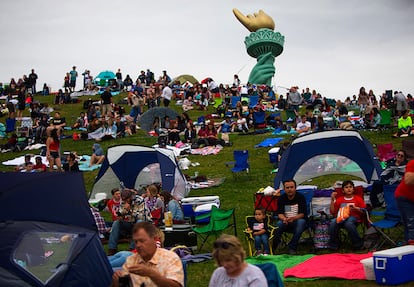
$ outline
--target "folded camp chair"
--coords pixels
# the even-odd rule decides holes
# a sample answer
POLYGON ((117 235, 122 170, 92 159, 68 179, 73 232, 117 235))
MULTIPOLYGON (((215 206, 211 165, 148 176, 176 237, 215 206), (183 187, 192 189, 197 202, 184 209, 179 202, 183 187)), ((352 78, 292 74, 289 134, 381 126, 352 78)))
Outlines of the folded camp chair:
POLYGON ((384 215, 382 219, 377 221, 372 221, 368 215, 367 215, 370 225, 374 227, 381 237, 379 242, 376 244, 375 249, 380 250, 387 242, 393 247, 398 246, 398 242, 403 239, 403 229, 401 221, 401 217, 395 201, 394 194, 397 184, 392 185, 383 185, 384 197, 386 208, 384 215))
POLYGON ((201 242, 200 251, 211 235, 215 236, 216 239, 226 230, 230 228, 234 228, 234 235, 237 236, 235 214, 235 209, 226 210, 218 208, 213 205, 210 213, 200 215, 195 218, 196 222, 203 221, 203 219, 209 218, 208 224, 204 225, 198 225, 192 229, 200 238, 201 242))
POLYGON ((235 161, 233 162, 228 162, 227 161, 226 166, 233 166, 231 169, 234 177, 237 173, 244 172, 249 173, 249 169, 250 167, 248 159, 249 155, 248 150, 236 150, 233 152, 233 156, 235 161))
POLYGON ((394 148, 393 144, 391 143, 386 143, 384 144, 377 144, 378 156, 379 160, 385 162, 396 157, 397 152, 394 148))
MULTIPOLYGON (((245 236, 248 246, 248 252, 249 256, 254 256, 256 252, 254 248, 254 237, 252 234, 252 232, 248 232, 247 229, 249 225, 250 222, 254 220, 254 216, 250 215, 245 217, 246 229, 244 230, 245 236)), ((265 219, 268 227, 268 231, 269 243, 270 254, 274 255, 273 254, 272 245, 272 241, 274 236, 274 232, 276 228, 272 225, 271 224, 272 220, 271 215, 267 214, 265 219)))

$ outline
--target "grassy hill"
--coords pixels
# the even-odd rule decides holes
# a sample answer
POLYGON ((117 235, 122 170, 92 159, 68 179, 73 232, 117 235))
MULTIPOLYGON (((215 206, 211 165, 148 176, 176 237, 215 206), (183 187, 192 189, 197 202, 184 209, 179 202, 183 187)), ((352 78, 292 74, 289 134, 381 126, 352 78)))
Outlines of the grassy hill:
MULTIPOLYGON (((239 237, 244 242, 243 233, 245 216, 253 214, 253 205, 254 193, 259 189, 273 184, 274 174, 270 174, 274 166, 269 162, 268 148, 254 148, 254 146, 266 138, 273 136, 269 134, 264 134, 240 136, 234 133, 229 137, 234 144, 230 147, 225 147, 219 154, 210 156, 188 155, 189 161, 201 163, 199 165, 183 172, 193 175, 195 171, 208 177, 226 177, 224 183, 217 187, 206 189, 191 190, 190 196, 220 195, 222 208, 236 208, 237 226, 239 237), (234 178, 230 170, 225 163, 233 160, 232 152, 236 149, 248 149, 251 167, 249 174, 234 178)), ((188 269, 189 287, 198 286, 207 286, 211 274, 215 267, 212 261, 198 264, 191 264, 188 269)), ((36 96, 35 100, 44 103, 49 103, 65 117, 68 125, 73 124, 76 118, 83 109, 82 103, 59 105, 53 105, 54 96, 36 96)), ((100 142, 105 151, 108 146, 128 143, 149 146, 154 145, 158 139, 148 136, 143 130, 138 130, 137 134, 125 138, 100 142)), ((375 131, 361 131, 362 135, 369 139, 372 144, 388 143, 392 142, 396 148, 401 148, 401 140, 392 138, 392 130, 379 132, 375 131)), ((63 151, 76 151, 79 155, 91 153, 93 141, 74 141, 70 139, 63 139, 61 145, 63 151)), ((332 280, 317 280, 315 281, 295 283, 289 282, 285 286, 349 286, 350 281, 332 280)), ((332 186, 335 181, 345 179, 345 177, 327 176, 313 179, 310 184, 317 185, 321 188, 332 186)), ((85 188, 87 192, 91 191, 97 171, 83 172, 85 183, 85 188)), ((12 159, 27 152, 0 153, 0 162, 12 159)), ((208 111, 193 110, 189 112, 190 117, 195 121, 200 115, 215 112, 210 106, 208 111)), ((371 286, 373 282, 363 281, 352 281, 353 286, 371 286)), ((299 253, 304 254, 309 252, 308 245, 300 246, 299 253)), ((115 104, 127 95, 123 93, 114 97, 115 104)), ((0 171, 12 171, 13 167, 0 165, 0 171)), ((181 108, 173 104, 171 107, 181 112, 181 108)), ((204 250, 211 250, 211 241, 204 250)), ((127 105, 124 105, 127 113, 131 110, 127 105)), ((91 98, 98 100, 100 96, 95 96, 91 98)), ((0 121, 5 123, 5 116, 0 121)), ((351 251, 344 249, 340 252, 351 251)), ((30 152, 38 154, 36 150, 30 152)), ((70 135, 71 131, 64 132, 70 135)), ((0 143, 5 143, 4 138, 0 143)), ((25 115, 29 115, 27 109, 25 115)), ((86 97, 79 99, 83 101, 86 97)))

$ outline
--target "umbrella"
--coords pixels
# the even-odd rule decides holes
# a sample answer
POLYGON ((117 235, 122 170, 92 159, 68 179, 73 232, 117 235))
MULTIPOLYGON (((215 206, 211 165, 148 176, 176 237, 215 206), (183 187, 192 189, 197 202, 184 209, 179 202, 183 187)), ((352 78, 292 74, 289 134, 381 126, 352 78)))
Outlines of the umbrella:
POLYGON ((172 109, 164 107, 155 107, 150 109, 142 115, 139 119, 139 124, 142 129, 148 132, 152 130, 152 126, 155 118, 159 117, 160 121, 166 116, 167 116, 171 119, 176 119, 179 114, 179 113, 172 109))
POLYGON ((209 77, 206 78, 201 81, 201 84, 207 84, 208 82, 211 78, 209 77))
POLYGON ((115 79, 116 77, 116 75, 111 71, 106 70, 108 71, 103 71, 99 73, 96 77, 96 78, 103 79, 115 79))
POLYGON ((116 79, 116 78, 115 74, 111 71, 102 71, 95 77, 94 81, 97 86, 101 87, 105 87, 109 85, 109 80, 116 79))
POLYGON ((197 79, 194 76, 186 74, 184 74, 177 77, 175 77, 172 81, 172 82, 179 81, 181 85, 182 85, 187 82, 191 82, 189 83, 194 84, 199 83, 197 79))

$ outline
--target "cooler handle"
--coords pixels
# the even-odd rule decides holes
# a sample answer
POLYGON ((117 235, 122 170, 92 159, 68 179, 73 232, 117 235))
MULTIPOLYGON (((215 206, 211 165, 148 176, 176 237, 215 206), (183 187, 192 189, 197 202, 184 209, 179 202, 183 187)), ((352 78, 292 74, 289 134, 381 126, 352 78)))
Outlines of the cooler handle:
POLYGON ((375 269, 378 270, 385 270, 386 263, 387 259, 385 258, 375 258, 375 269))

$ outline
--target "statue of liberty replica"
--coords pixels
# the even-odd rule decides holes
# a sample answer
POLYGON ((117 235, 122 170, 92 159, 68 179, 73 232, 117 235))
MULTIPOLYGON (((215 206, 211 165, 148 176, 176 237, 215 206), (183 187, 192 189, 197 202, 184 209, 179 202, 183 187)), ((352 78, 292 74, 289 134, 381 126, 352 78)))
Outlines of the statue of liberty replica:
POLYGON ((246 46, 247 52, 250 56, 256 58, 257 62, 250 73, 248 82, 251 84, 263 85, 271 86, 271 80, 275 73, 275 68, 274 64, 275 58, 281 54, 283 50, 284 40, 284 36, 278 32, 274 32, 275 26, 273 19, 260 9, 258 13, 250 14, 246 16, 237 9, 233 9, 233 12, 237 19, 251 32, 249 36, 246 37, 244 42, 246 46))

